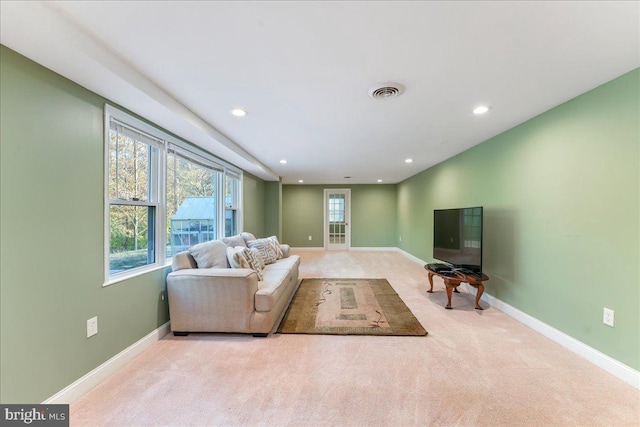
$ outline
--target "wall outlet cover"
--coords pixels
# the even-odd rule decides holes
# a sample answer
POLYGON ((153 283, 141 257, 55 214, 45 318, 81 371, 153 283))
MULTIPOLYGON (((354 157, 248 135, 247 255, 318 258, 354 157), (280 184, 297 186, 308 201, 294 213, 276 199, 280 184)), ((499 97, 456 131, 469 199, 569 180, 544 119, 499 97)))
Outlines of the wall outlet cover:
POLYGON ((603 313, 603 322, 604 324, 609 326, 614 327, 615 317, 615 311, 607 308, 604 308, 603 313))
POLYGON ((87 320, 87 338, 88 338, 97 334, 98 332, 98 321, 97 317, 90 318, 92 319, 87 320))

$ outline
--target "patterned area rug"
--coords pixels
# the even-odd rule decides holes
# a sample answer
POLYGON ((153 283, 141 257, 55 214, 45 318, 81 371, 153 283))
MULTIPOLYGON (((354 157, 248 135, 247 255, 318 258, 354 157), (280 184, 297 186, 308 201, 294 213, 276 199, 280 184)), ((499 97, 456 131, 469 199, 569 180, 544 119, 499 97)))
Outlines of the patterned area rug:
POLYGON ((369 335, 426 336, 426 331, 393 289, 386 279, 303 279, 285 315, 278 328, 276 333, 297 334, 369 335))

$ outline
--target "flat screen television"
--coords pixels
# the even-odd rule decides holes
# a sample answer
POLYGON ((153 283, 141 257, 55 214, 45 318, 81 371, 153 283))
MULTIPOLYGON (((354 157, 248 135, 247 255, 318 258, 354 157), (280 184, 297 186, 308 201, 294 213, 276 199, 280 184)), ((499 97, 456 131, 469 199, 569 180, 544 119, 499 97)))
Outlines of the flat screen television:
POLYGON ((467 269, 477 273, 482 273, 483 214, 483 207, 464 208, 434 210, 433 257, 454 267, 467 269))

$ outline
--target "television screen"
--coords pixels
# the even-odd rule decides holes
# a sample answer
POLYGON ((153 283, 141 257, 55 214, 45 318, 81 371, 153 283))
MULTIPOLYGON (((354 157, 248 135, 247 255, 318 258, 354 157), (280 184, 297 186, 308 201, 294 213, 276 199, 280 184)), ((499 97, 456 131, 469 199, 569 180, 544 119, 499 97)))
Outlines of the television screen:
POLYGON ((468 269, 478 273, 482 273, 482 248, 483 226, 483 207, 434 210, 433 257, 456 267, 468 269))

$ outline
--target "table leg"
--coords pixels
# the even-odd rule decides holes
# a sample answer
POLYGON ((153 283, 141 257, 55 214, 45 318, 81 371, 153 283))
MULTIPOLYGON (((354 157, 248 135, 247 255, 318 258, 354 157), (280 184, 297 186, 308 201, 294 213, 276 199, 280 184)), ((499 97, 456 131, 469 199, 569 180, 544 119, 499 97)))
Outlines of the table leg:
POLYGON ((433 293, 433 273, 429 272, 428 274, 428 278, 430 285, 430 289, 426 291, 429 293, 433 293))
POLYGON ((447 309, 452 309, 451 303, 454 286, 447 280, 445 278, 445 284, 448 301, 447 305, 444 307, 447 309))
POLYGON ((479 305, 479 301, 484 291, 484 285, 480 283, 481 284, 476 285, 477 291, 477 293, 475 303, 475 309, 479 310, 483 310, 481 306, 479 305))

